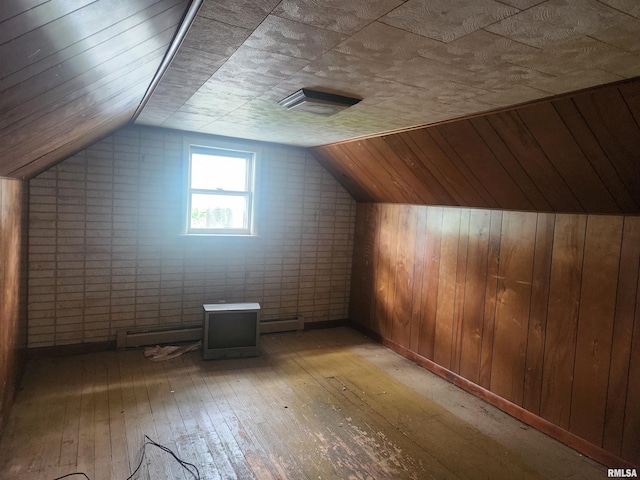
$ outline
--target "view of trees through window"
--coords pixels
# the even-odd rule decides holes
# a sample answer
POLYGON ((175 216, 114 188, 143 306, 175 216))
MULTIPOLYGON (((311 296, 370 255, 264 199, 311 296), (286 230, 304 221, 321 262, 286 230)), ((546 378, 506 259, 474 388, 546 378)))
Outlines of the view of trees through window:
POLYGON ((200 209, 196 208, 192 209, 191 216, 191 222, 192 228, 203 228, 207 229, 216 228, 232 228, 233 222, 233 212, 231 208, 225 208, 215 207, 213 208, 200 209))
POLYGON ((220 234, 252 234, 253 193, 255 160, 255 152, 225 148, 217 146, 199 146, 189 145, 188 152, 189 165, 188 186, 187 233, 220 234))

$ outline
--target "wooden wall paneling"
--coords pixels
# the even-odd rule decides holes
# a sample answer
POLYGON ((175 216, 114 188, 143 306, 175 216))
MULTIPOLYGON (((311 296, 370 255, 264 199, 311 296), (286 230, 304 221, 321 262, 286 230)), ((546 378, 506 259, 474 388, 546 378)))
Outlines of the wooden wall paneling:
POLYGON ((378 238, 379 220, 379 205, 366 205, 366 214, 363 219, 365 223, 364 227, 365 231, 364 239, 365 247, 363 250, 363 268, 361 280, 363 284, 361 290, 363 297, 361 315, 367 327, 371 326, 373 309, 372 311, 372 305, 375 298, 375 291, 373 290, 374 280, 374 274, 377 242, 378 238))
POLYGON ((550 210, 551 206, 535 184, 502 139, 498 134, 493 126, 486 117, 478 117, 469 120, 471 124, 487 146, 515 183, 522 192, 526 199, 526 204, 523 200, 523 210, 550 210))
POLYGON ((47 23, 16 38, 12 41, 0 46, 0 54, 6 55, 8 51, 19 52, 35 52, 30 55, 14 56, 11 62, 5 62, 0 68, 0 76, 6 76, 76 43, 84 41, 95 34, 115 23, 122 21, 154 3, 157 0, 144 0, 137 2, 114 3, 106 0, 97 0, 67 15, 59 16, 54 20, 47 23), (55 38, 55 42, 50 40, 55 38))
POLYGON ((393 301, 390 330, 390 338, 399 345, 409 349, 410 344, 413 307, 413 298, 415 277, 414 273, 417 225, 417 210, 407 205, 397 206, 398 214, 398 225, 396 242, 395 276, 395 289, 393 301))
POLYGON ((445 207, 426 207, 426 226, 424 258, 424 266, 421 303, 418 353, 426 358, 433 360, 434 356, 436 322, 440 280, 440 264, 443 218, 445 207))
MULTIPOLYGON (((131 118, 131 110, 139 100, 139 95, 131 92, 123 92, 118 96, 113 98, 108 102, 80 115, 84 115, 85 123, 81 125, 73 122, 64 122, 63 128, 69 128, 64 136, 59 139, 55 138, 55 133, 49 128, 47 133, 51 133, 52 144, 48 144, 52 150, 47 150, 45 144, 38 144, 44 146, 32 149, 33 153, 33 160, 29 162, 11 161, 4 165, 11 176, 15 177, 22 176, 21 171, 27 176, 34 172, 43 170, 50 166, 52 161, 57 161, 61 159, 52 152, 68 152, 72 154, 94 142, 97 137, 91 135, 101 131, 105 135, 122 126, 131 118), (65 142, 66 138, 73 139, 70 144, 65 142), (110 130, 104 130, 104 126, 111 126, 110 130)), ((14 152, 12 159, 20 158, 19 152, 14 152)))
POLYGON ((439 270, 437 306, 434 339, 434 361, 445 368, 450 369, 451 363, 456 287, 456 276, 458 269, 458 257, 460 234, 461 213, 462 209, 445 208, 443 213, 439 270))
POLYGON ((377 184, 373 181, 368 182, 364 180, 368 178, 359 165, 351 157, 345 148, 340 145, 330 147, 322 147, 314 151, 314 155, 334 176, 357 201, 362 202, 370 202, 383 201, 384 197, 377 184))
POLYGON ((75 43, 17 71, 0 79, 0 90, 11 89, 14 99, 2 99, 15 106, 20 102, 31 98, 60 85, 93 68, 125 53, 127 49, 137 45, 150 38, 154 31, 145 20, 161 15, 160 20, 166 20, 166 15, 179 0, 161 0, 148 7, 121 21, 93 34, 88 38, 75 43), (47 75, 51 76, 52 72, 56 74, 55 78, 48 78, 47 84, 47 75), (29 87, 33 83, 33 90, 29 87))
POLYGON ((111 83, 94 93, 87 93, 87 97, 91 97, 91 102, 73 102, 58 108, 55 113, 56 117, 66 119, 55 123, 46 119, 50 117, 38 119, 35 125, 22 125, 17 131, 12 128, 4 132, 0 140, 6 142, 6 150, 8 161, 3 163, 4 172, 11 172, 23 165, 25 156, 29 158, 38 158, 48 153, 52 150, 63 146, 69 139, 82 136, 97 125, 103 123, 106 118, 117 116, 124 111, 130 111, 129 118, 147 88, 143 80, 153 74, 157 67, 156 60, 161 53, 163 49, 158 49, 154 55, 150 55, 146 62, 119 78, 107 78, 103 81, 111 83), (29 139, 35 132, 39 135, 40 142, 36 145, 29 143, 29 139), (82 123, 77 122, 77 118, 83 118, 82 123), (60 131, 64 131, 66 135, 60 135, 60 131))
POLYGON ((367 283, 364 281, 365 259, 365 251, 366 247, 365 240, 365 232, 367 225, 365 222, 365 218, 368 211, 368 205, 364 204, 358 204, 356 208, 356 214, 354 231, 352 263, 350 298, 349 303, 349 312, 350 318, 356 321, 366 320, 363 307, 366 301, 365 291, 367 283))
POLYGON ((411 165, 412 161, 407 155, 388 144, 388 137, 377 137, 369 140, 367 143, 368 148, 380 162, 385 162, 395 172, 394 177, 404 190, 407 199, 406 203, 423 204, 439 204, 438 200, 430 191, 421 179, 416 174, 419 170, 415 165, 411 165))
POLYGON ((587 221, 583 265, 583 270, 576 342, 575 364, 569 427, 570 431, 597 445, 601 445, 603 437, 610 361, 612 350, 612 338, 615 312, 617 284, 623 223, 622 217, 590 215, 587 221))
POLYGON ((442 183, 441 175, 435 166, 427 164, 421 159, 423 155, 422 151, 408 135, 401 133, 392 135, 385 136, 385 141, 393 151, 398 154, 412 171, 415 176, 419 178, 423 185, 423 189, 430 193, 435 198, 428 204, 437 205, 449 205, 455 203, 454 198, 442 183))
POLYGON ((376 263, 376 269, 374 278, 375 282, 375 303, 374 318, 372 327, 375 332, 383 336, 386 334, 386 330, 388 314, 388 309, 391 304, 391 296, 394 291, 388 286, 392 280, 390 270, 391 270, 392 242, 392 230, 394 209, 389 205, 384 205, 380 208, 379 231, 379 238, 376 252, 377 256, 376 263))
POLYGON ((373 258, 368 256, 373 254, 373 246, 369 243, 373 237, 371 235, 372 222, 367 223, 366 219, 371 216, 373 209, 373 204, 357 204, 356 209, 356 221, 354 233, 362 242, 362 246, 358 247, 354 241, 353 259, 351 269, 351 289, 349 295, 349 318, 353 321, 369 328, 369 319, 366 314, 370 312, 371 302, 371 283, 373 279, 371 275, 373 258))
POLYGON ((575 197, 584 211, 595 211, 611 213, 619 213, 620 209, 574 138, 550 102, 533 105, 519 108, 518 114, 550 162, 566 184, 567 188, 575 197))
POLYGON ((437 127, 438 131, 444 136, 451 147, 480 182, 495 201, 498 207, 520 210, 527 210, 533 207, 524 194, 492 152, 468 119, 455 122, 446 123, 437 127))
POLYGON ((621 212, 637 212, 640 206, 634 199, 627 187, 605 153, 588 125, 576 106, 572 99, 563 99, 552 102, 552 104, 575 139, 580 148, 593 167, 593 168, 612 196, 621 212))
POLYGON ((384 165, 374 158, 362 142, 355 141, 339 145, 339 152, 343 155, 347 155, 355 165, 359 166, 361 176, 357 177, 362 181, 365 181, 367 186, 371 188, 378 188, 382 197, 377 201, 386 202, 407 203, 405 199, 404 194, 390 172, 386 169, 384 165))
POLYGON ((529 320, 537 214, 518 212, 504 212, 500 253, 498 292, 496 305, 490 390, 513 403, 521 406, 523 397, 527 339, 529 324, 529 320))
POLYGON ((454 198, 457 206, 473 206, 482 207, 486 206, 481 198, 458 169, 456 168, 431 136, 428 129, 422 129, 409 131, 404 134, 419 148, 422 153, 421 160, 425 165, 454 198))
POLYGON ((16 7, 17 1, 10 0, 0 15, 10 9, 14 14, 4 22, 0 38, 0 56, 11 60, 0 64, 0 91, 4 92, 0 107, 5 113, 1 122, 5 159, 0 174, 13 174, 18 171, 28 173, 35 170, 25 165, 35 162, 39 163, 36 172, 64 158, 51 153, 72 152, 96 141, 95 135, 106 125, 121 127, 123 123, 113 123, 114 118, 130 120, 142 100, 175 38, 180 23, 190 2, 186 0, 146 0, 113 4, 110 0, 68 2, 57 0, 36 4, 26 11, 16 7))
POLYGON ((360 181, 357 170, 349 159, 345 157, 338 157, 336 147, 321 147, 311 151, 314 157, 349 193, 357 202, 362 202, 366 203, 381 200, 381 197, 377 196, 366 188, 365 184, 360 181))
POLYGON ((425 250, 427 241, 427 220, 429 207, 423 206, 413 206, 411 207, 417 219, 414 254, 413 257, 413 287, 412 298, 410 344, 408 346, 411 351, 418 352, 420 343, 421 333, 421 326, 423 297, 426 293, 423 287, 426 281, 425 276, 425 272, 428 262, 425 250))
POLYGON ((630 82, 619 86, 618 88, 633 116, 637 124, 640 125, 640 82, 630 82))
POLYGON ((494 210, 491 213, 490 227, 488 243, 487 275, 483 322, 482 328, 481 351, 479 384, 486 389, 490 390, 495 325, 495 316, 498 293, 498 287, 500 256, 500 250, 502 226, 503 212, 494 210))
POLYGON ((4 392, 10 384, 4 380, 8 378, 9 360, 11 356, 11 348, 8 336, 10 331, 8 313, 4 310, 8 304, 7 291, 8 288, 6 276, 7 253, 6 238, 9 234, 8 215, 8 206, 4 200, 8 182, 0 176, 0 378, 3 379, 0 383, 0 430, 3 426, 8 412, 5 412, 9 403, 6 398, 7 392, 4 392))
POLYGON ((24 215, 23 186, 21 182, 13 179, 0 178, 0 433, 5 425, 15 394, 26 347, 25 326, 25 295, 24 261, 22 249, 24 247, 23 230, 24 215))
MULTIPOLYGON (((105 72, 117 71, 131 61, 131 53, 136 54, 136 58, 147 52, 155 50, 158 46, 158 36, 167 31, 170 37, 174 29, 175 19, 184 11, 180 0, 165 0, 152 5, 149 9, 141 11, 117 24, 93 35, 89 41, 77 43, 53 54, 0 80, 0 88, 6 92, 0 99, 0 106, 7 112, 19 106, 18 113, 24 116, 70 95, 80 88, 93 83, 105 76, 105 72), (150 29, 146 20, 151 14, 154 18, 158 30, 150 29), (55 76, 50 72, 55 68, 55 76)), ((4 118, 4 122, 15 121, 15 114, 4 118)))
POLYGON ((483 323, 487 278, 489 243, 491 220, 491 211, 473 209, 470 213, 469 234, 466 275, 466 286, 464 296, 464 316, 462 320, 462 329, 460 352, 460 367, 458 373, 462 376, 475 383, 479 383, 481 358, 483 323))
POLYGON ((18 2, 2 2, 0 9, 0 21, 5 21, 15 16, 27 11, 35 8, 40 5, 48 3, 51 0, 22 0, 18 2))
POLYGON ((490 115, 486 117, 523 168, 543 195, 554 211, 575 212, 580 212, 584 211, 582 207, 539 146, 516 111, 509 111, 490 115))
POLYGON ((131 115, 129 111, 124 112, 109 118, 104 122, 97 122, 95 127, 56 149, 52 150, 30 162, 25 164, 10 172, 13 177, 20 178, 30 178, 52 166, 60 158, 67 158, 86 147, 88 143, 92 143, 92 139, 101 139, 121 126, 125 124, 130 119, 131 115))
POLYGON ((372 230, 373 248, 371 263, 371 282, 368 289, 370 293, 369 315, 366 319, 365 322, 373 332, 379 333, 379 329, 377 325, 378 299, 378 287, 379 277, 381 273, 379 262, 381 245, 381 229, 383 204, 373 204, 371 207, 371 214, 372 222, 369 228, 372 230))
MULTIPOLYGON (((126 87, 120 88, 117 82, 100 89, 100 93, 87 93, 91 100, 83 99, 60 106, 57 112, 49 112, 38 118, 30 117, 24 119, 30 123, 10 126, 0 140, 5 142, 9 160, 3 163, 4 173, 13 172, 26 164, 25 158, 37 159, 44 156, 51 156, 51 152, 64 147, 69 142, 76 143, 78 138, 83 139, 81 146, 86 146, 86 142, 94 141, 95 137, 88 138, 88 133, 94 131, 98 126, 107 123, 115 117, 122 118, 122 112, 126 113, 125 122, 131 118, 132 110, 139 101, 145 90, 144 81, 145 75, 151 75, 157 66, 152 61, 135 68, 131 67, 131 72, 118 81, 130 82, 126 87), (42 142, 35 145, 29 143, 29 137, 37 132, 42 142), (53 122, 53 118, 58 112, 62 112, 63 121, 53 122), (78 118, 83 119, 79 123, 78 118)), ((160 54, 162 49, 155 53, 160 54)))
POLYGON ((542 384, 544 351, 548 305, 555 219, 555 214, 549 214, 539 213, 537 220, 534 258, 530 316, 527 344, 524 391, 523 396, 523 407, 539 416, 542 384))
POLYGON ((603 442, 602 447, 620 456, 621 452, 622 437, 619 433, 623 431, 625 416, 625 410, 629 380, 629 367, 631 348, 640 266, 640 217, 625 217, 621 244, 620 263, 613 332, 611 359, 609 370, 609 383, 607 395, 603 442))
POLYGON ((601 91, 588 93, 573 97, 576 105, 627 188, 636 203, 640 205, 640 129, 619 90, 615 89, 605 89, 601 91))
POLYGON ((637 407, 640 405, 640 286, 636 293, 636 302, 630 360, 629 367, 629 381, 627 390, 626 407, 624 421, 624 427, 622 441, 622 457, 631 461, 636 465, 640 465, 640 408, 637 407))
POLYGON ((469 168, 456 153, 449 143, 447 137, 446 139, 437 127, 427 129, 432 138, 446 157, 462 175, 470 186, 470 190, 464 194, 477 195, 481 200, 473 206, 495 208, 499 206, 495 200, 476 176, 476 173, 469 168))
MULTIPOLYGON (((418 354, 447 378, 456 378, 488 389, 484 392, 504 407, 522 406, 522 416, 536 424, 531 414, 542 417, 537 420, 570 444, 600 446, 632 462, 640 441, 637 432, 640 421, 637 411, 640 369, 639 322, 640 217, 607 216, 575 214, 555 214, 387 204, 361 205, 372 212, 370 219, 359 213, 358 239, 370 236, 375 259, 369 282, 374 288, 371 330, 402 351, 418 354)), ((361 315, 356 321, 368 328, 361 315)), ((354 262, 354 272, 363 269, 354 262)))
MULTIPOLYGON (((61 0, 50 0, 46 2, 34 5, 30 10, 28 15, 19 15, 20 11, 15 6, 11 7, 4 7, 3 10, 11 8, 15 12, 13 18, 8 18, 3 23, 3 28, 0 34, 0 44, 25 34, 72 12, 88 5, 93 0, 83 0, 72 2, 61 0)), ((0 19, 5 16, 1 14, 0 19)), ((15 3, 23 3, 21 2, 12 2, 15 3)))
POLYGON ((412 131, 398 133, 398 137, 412 152, 418 162, 417 168, 425 172, 426 175, 433 179, 433 183, 429 183, 430 189, 436 192, 439 197, 443 200, 442 205, 466 205, 465 201, 461 193, 457 191, 453 181, 446 173, 446 169, 443 170, 440 165, 430 159, 428 152, 429 146, 428 139, 422 135, 414 136, 412 131))
POLYGON ((405 240, 400 232, 400 222, 402 209, 406 206, 395 204, 390 206, 391 213, 390 222, 387 226, 389 233, 389 238, 390 246, 389 251, 388 274, 388 282, 387 295, 385 300, 384 328, 382 331, 384 338, 391 338, 393 325, 393 314, 396 301, 396 285, 398 281, 398 243, 405 240))
POLYGON ((330 151, 334 164, 351 162, 359 164, 359 172, 344 173, 355 183, 377 185, 380 193, 377 201, 479 208, 500 208, 506 210, 569 213, 640 214, 640 96, 640 81, 635 79, 569 95, 564 95, 474 117, 469 117, 394 133, 389 133, 312 149, 316 151, 330 151))
POLYGON ((470 209, 461 209, 457 259, 457 268, 455 280, 455 292, 452 331, 451 362, 451 370, 459 374, 462 342, 464 315, 467 267, 470 219, 470 209))
POLYGON ((543 364, 543 385, 540 408, 540 416, 568 431, 571 401, 578 315, 586 224, 586 215, 558 214, 555 223, 546 334, 543 364))
MULTIPOLYGON (((135 79, 136 68, 163 55, 166 47, 173 37, 174 29, 168 26, 153 36, 128 43, 118 37, 114 41, 114 45, 125 43, 125 49, 119 50, 117 55, 110 51, 107 55, 101 50, 95 51, 91 49, 86 51, 88 58, 96 62, 96 57, 101 58, 106 57, 102 63, 94 64, 70 65, 69 81, 53 84, 49 78, 50 72, 46 71, 24 83, 8 89, 3 98, 2 106, 7 112, 0 124, 4 129, 24 121, 34 121, 33 115, 47 113, 58 108, 58 103, 67 104, 88 94, 98 94, 99 89, 115 86, 121 87, 136 82, 127 79, 127 73, 135 79)), ((166 14, 166 24, 180 10, 177 6, 166 14)), ((159 66, 155 62, 153 67, 159 66)))

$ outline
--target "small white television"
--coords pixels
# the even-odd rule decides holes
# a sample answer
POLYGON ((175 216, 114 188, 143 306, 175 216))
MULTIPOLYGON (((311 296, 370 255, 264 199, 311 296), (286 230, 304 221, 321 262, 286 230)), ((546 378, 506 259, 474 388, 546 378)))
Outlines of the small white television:
POLYGON ((260 316, 260 305, 256 303, 234 303, 226 304, 203 304, 204 317, 203 336, 203 359, 213 359, 252 357, 258 355, 259 328, 260 316))

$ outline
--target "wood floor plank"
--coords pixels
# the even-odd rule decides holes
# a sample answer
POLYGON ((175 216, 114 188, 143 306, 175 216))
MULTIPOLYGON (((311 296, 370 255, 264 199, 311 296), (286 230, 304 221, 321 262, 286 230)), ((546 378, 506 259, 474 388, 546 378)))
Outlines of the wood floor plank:
MULTIPOLYGON (((267 400, 263 393, 263 389, 258 390, 253 384, 249 377, 254 368, 245 369, 248 375, 244 375, 231 384, 232 388, 242 403, 245 410, 251 419, 251 424, 257 433, 270 447, 267 452, 270 461, 269 465, 276 478, 291 478, 310 479, 305 470, 297 458, 297 445, 294 441, 295 435, 291 429, 284 429, 278 424, 276 411, 289 411, 289 402, 271 404, 268 409, 263 408, 267 405, 267 400)), ((233 361, 242 363, 242 359, 233 361)), ((241 365, 237 364, 237 368, 243 368, 241 365)))
POLYGON ((375 412, 386 422, 403 433, 407 438, 411 438, 433 455, 457 478, 471 479, 488 477, 497 479, 524 478, 542 478, 530 469, 521 458, 512 451, 507 451, 500 445, 489 438, 485 437, 476 429, 461 421, 436 403, 416 395, 413 391, 357 355, 351 355, 342 347, 330 349, 328 354, 309 358, 308 362, 313 368, 317 368, 320 375, 325 376, 325 369, 332 371, 345 392, 350 392, 354 397, 354 402, 364 403, 375 412), (464 456, 458 455, 461 450, 465 452, 464 456))
MULTIPOLYGON (((143 379, 141 375, 139 358, 132 355, 133 352, 127 352, 129 356, 121 361, 121 366, 123 389, 123 404, 127 438, 127 446, 131 472, 133 472, 140 461, 145 434, 153 438, 158 437, 152 419, 152 415, 143 379)), ((144 480, 152 480, 149 469, 153 462, 149 461, 154 452, 143 460, 140 472, 140 478, 144 480)))
MULTIPOLYGON (((50 463, 42 458, 46 446, 39 439, 40 435, 51 430, 41 425, 41 418, 42 412, 47 410, 48 405, 51 401, 51 396, 29 399, 13 409, 12 415, 16 416, 22 421, 13 423, 10 418, 6 436, 12 440, 9 446, 0 449, 0 472, 6 472, 8 478, 19 475, 32 476, 40 469, 43 463, 50 463)), ((30 384, 35 388, 42 386, 54 395, 56 391, 55 380, 40 374, 32 376, 30 384)), ((37 366, 45 367, 50 362, 44 361, 37 366)), ((65 400, 62 396, 59 401, 64 404, 65 400)), ((55 458, 50 461, 55 464, 55 458)), ((59 455, 59 450, 55 455, 59 455)))
MULTIPOLYGON (((152 440, 174 451, 178 450, 179 440, 186 435, 186 427, 182 421, 182 417, 174 406, 175 402, 172 390, 177 387, 172 386, 162 365, 153 364, 144 361, 141 365, 141 371, 143 375, 152 414, 153 422, 156 434, 152 436, 152 440)), ((164 468, 151 478, 185 478, 184 471, 178 464, 167 457, 167 461, 162 462, 164 468)), ((147 448, 147 453, 166 455, 150 444, 147 448)), ((180 456, 184 455, 185 451, 179 451, 180 456)), ((194 458, 193 454, 188 457, 194 458)))
MULTIPOLYGON (((290 374, 298 370, 315 391, 310 399, 304 400, 314 402, 314 411, 321 421, 321 427, 318 432, 320 440, 320 453, 330 458, 336 470, 337 478, 422 478, 427 473, 413 459, 407 450, 415 450, 415 445, 411 445, 400 431, 393 429, 385 429, 378 414, 368 415, 361 410, 361 402, 354 402, 347 399, 346 388, 338 382, 333 372, 329 374, 318 371, 313 365, 305 361, 304 357, 294 350, 289 350, 280 337, 275 337, 274 342, 280 343, 279 356, 289 359, 284 366, 290 374), (388 460, 393 457, 393 461, 388 460)), ((444 468, 438 467, 438 478, 458 479, 444 468)), ((324 352, 314 357, 325 356, 324 352)), ((289 379, 297 375, 287 375, 289 379)), ((295 391, 302 390, 296 386, 295 391)))
POLYGON ((249 476, 248 478, 269 479, 274 478, 268 466, 267 455, 262 447, 257 443, 257 439, 251 435, 251 432, 246 424, 250 420, 246 418, 244 410, 238 406, 232 406, 235 395, 228 381, 223 377, 230 374, 226 369, 219 371, 215 377, 210 378, 207 384, 212 393, 216 398, 216 402, 222 418, 228 427, 243 456, 244 462, 244 468, 249 476))
POLYGON ((204 362, 201 366, 202 383, 194 382, 198 394, 204 406, 200 411, 200 420, 208 431, 207 443, 212 451, 219 453, 220 457, 216 463, 219 470, 225 473, 228 479, 252 478, 251 472, 245 460, 243 452, 235 438, 231 429, 227 423, 223 413, 219 407, 219 390, 215 380, 218 369, 222 364, 218 362, 204 362))
POLYGON ((126 478, 130 475, 129 462, 126 440, 126 428, 124 418, 123 398, 120 380, 120 370, 117 357, 109 354, 106 365, 107 371, 107 397, 109 408, 109 422, 111 449, 111 465, 110 469, 112 478, 126 478))
MULTIPOLYGON (((284 421, 287 435, 298 439, 302 450, 298 452, 304 469, 310 478, 342 478, 328 456, 324 454, 329 433, 340 427, 342 417, 324 393, 322 386, 310 380, 307 372, 299 364, 292 360, 292 354, 282 342, 278 341, 279 336, 264 337, 268 345, 263 348, 263 357, 270 370, 259 375, 261 385, 269 384, 273 387, 268 389, 273 396, 273 404, 287 408, 277 409, 284 421)), ((261 387, 261 393, 266 389, 261 387)))
POLYGON ((314 438, 310 442, 309 433, 318 426, 316 422, 310 423, 308 419, 315 418, 314 412, 308 408, 299 408, 303 405, 308 405, 308 400, 303 400, 296 394, 296 390, 290 387, 281 376, 277 363, 268 355, 262 355, 269 370, 262 367, 258 370, 252 370, 250 379, 263 398, 261 405, 273 405, 277 407, 269 409, 269 428, 273 428, 278 434, 288 439, 288 443, 294 443, 292 450, 296 452, 297 462, 301 471, 310 479, 321 478, 332 469, 326 458, 318 454, 318 439, 314 438))
MULTIPOLYGON (((605 469, 466 393, 350 329, 340 328, 262 336, 260 357, 234 360, 203 361, 197 351, 156 365, 144 358, 140 350, 30 360, 7 427, 0 438, 0 480, 48 480, 82 470, 93 479, 125 480, 138 465, 145 434, 197 466, 202 479, 387 479, 444 479, 569 478, 600 479, 606 475, 605 469)), ((148 445, 136 480, 167 479, 192 480, 168 453, 148 445)))
POLYGON ((83 366, 81 362, 69 363, 69 379, 67 387, 72 394, 67 396, 63 427, 62 428, 62 441, 60 454, 59 465, 75 466, 77 462, 79 434, 79 414, 81 403, 82 373, 83 366))

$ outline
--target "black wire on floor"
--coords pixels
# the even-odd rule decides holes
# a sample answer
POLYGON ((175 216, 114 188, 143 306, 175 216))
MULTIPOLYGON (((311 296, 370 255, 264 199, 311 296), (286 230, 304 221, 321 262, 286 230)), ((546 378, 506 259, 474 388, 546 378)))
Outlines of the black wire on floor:
MULTIPOLYGON (((169 448, 157 443, 146 435, 144 435, 144 442, 141 449, 141 455, 140 460, 136 468, 130 476, 125 480, 132 480, 141 467, 144 461, 147 445, 152 445, 169 454, 196 480, 201 480, 199 471, 195 465, 181 459, 169 448)), ((52 480, 59 480, 73 476, 79 475, 80 476, 84 476, 87 480, 91 480, 89 476, 82 472, 74 472, 58 477, 52 480)))

